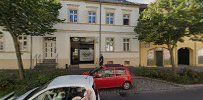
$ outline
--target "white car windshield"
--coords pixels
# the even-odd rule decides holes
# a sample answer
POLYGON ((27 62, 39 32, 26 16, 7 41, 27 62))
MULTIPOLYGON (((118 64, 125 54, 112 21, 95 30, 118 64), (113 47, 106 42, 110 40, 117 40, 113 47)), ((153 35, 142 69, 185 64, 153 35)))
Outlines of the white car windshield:
POLYGON ((28 95, 25 97, 25 100, 29 99, 31 97, 37 93, 45 89, 46 87, 47 89, 48 84, 46 84, 42 86, 37 88, 28 95))

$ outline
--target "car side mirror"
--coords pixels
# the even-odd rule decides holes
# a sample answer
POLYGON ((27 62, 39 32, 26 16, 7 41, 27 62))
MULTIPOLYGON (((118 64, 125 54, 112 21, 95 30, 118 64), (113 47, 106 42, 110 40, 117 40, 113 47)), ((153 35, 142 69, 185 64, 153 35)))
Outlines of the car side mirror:
POLYGON ((100 78, 102 77, 98 74, 97 74, 93 77, 96 78, 100 78))

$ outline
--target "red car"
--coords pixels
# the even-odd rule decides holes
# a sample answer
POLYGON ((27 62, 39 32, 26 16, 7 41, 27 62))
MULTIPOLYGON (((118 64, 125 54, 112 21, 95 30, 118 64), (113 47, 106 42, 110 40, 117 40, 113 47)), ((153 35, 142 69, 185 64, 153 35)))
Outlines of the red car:
POLYGON ((132 75, 131 74, 128 68, 123 66, 124 65, 116 64, 107 64, 102 67, 98 68, 96 68, 87 73, 83 73, 86 75, 89 75, 94 76, 94 82, 96 86, 97 89, 110 88, 122 87, 124 89, 130 89, 132 87, 133 83, 132 75))

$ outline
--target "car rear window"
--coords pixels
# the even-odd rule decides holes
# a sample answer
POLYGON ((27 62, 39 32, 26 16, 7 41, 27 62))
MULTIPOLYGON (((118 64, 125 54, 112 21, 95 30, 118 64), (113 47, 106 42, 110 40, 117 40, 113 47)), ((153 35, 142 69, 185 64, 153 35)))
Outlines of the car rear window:
POLYGON ((126 74, 126 73, 125 69, 116 69, 116 76, 122 76, 126 74))

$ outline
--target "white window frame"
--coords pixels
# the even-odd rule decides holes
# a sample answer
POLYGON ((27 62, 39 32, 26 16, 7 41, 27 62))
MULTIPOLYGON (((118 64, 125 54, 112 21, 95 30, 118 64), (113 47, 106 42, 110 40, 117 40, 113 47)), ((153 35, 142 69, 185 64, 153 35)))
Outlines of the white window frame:
POLYGON ((96 17, 97 19, 96 15, 96 12, 94 11, 88 11, 88 23, 94 24, 95 23, 96 23, 96 17), (95 22, 94 21, 93 19, 95 18, 95 22))
POLYGON ((79 22, 78 21, 78 10, 74 9, 70 9, 69 12, 69 21, 73 23, 79 22), (71 16, 73 16, 73 19, 71 19, 71 16), (70 12, 73 11, 73 13, 70 12), (74 17, 77 16, 76 18, 74 17))
POLYGON ((4 51, 4 34, 0 34, 0 51, 4 51))
POLYGON ((21 52, 22 51, 27 51, 28 49, 28 36, 24 35, 20 35, 19 37, 18 35, 18 40, 21 52))
POLYGON ((130 38, 123 38, 123 51, 127 52, 131 50, 131 45, 130 47, 131 43, 130 38))
POLYGON ((112 37, 106 37, 105 42, 105 51, 110 52, 114 52, 115 48, 114 49, 115 39, 112 37), (111 42, 111 39, 113 43, 109 43, 111 42), (111 50, 111 48, 112 48, 112 49, 111 50))
POLYGON ((115 17, 114 13, 106 13, 106 24, 111 24, 111 25, 114 24, 115 20, 114 22, 114 15, 115 17), (113 22, 111 23, 111 19, 113 22))

